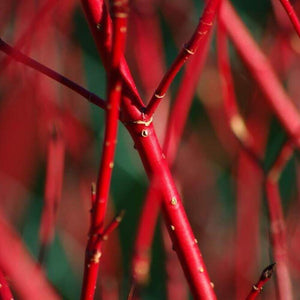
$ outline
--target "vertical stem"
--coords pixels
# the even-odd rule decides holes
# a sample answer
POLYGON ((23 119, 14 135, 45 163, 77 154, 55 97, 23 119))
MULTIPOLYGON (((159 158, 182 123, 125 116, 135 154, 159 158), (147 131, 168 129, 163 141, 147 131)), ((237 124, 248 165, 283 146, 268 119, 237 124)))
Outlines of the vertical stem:
POLYGON ((96 285, 101 254, 101 241, 100 236, 103 232, 104 220, 108 199, 113 166, 114 166, 114 157, 117 140, 117 135, 122 85, 122 79, 120 71, 120 64, 123 54, 125 46, 125 40, 127 28, 128 4, 128 0, 120 1, 116 0, 112 2, 113 30, 113 34, 111 58, 108 82, 108 97, 106 117, 105 135, 103 143, 101 161, 96 190, 96 197, 91 216, 92 220, 86 252, 84 277, 83 282, 81 299, 88 300, 93 299, 96 285))

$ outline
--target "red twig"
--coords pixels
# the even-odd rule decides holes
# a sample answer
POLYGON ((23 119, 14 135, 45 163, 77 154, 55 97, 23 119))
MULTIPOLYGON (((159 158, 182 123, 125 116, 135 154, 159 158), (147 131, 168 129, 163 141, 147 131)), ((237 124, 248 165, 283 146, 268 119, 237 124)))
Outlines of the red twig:
MULTIPOLYGON (((109 65, 111 52, 112 42, 111 34, 112 30, 112 23, 109 15, 107 9, 105 2, 102 0, 81 0, 84 11, 89 24, 90 29, 92 33, 97 47, 103 63, 107 71, 108 71, 110 67, 109 65)), ((122 55, 120 66, 121 75, 124 82, 123 89, 122 93, 131 98, 131 102, 135 102, 130 105, 134 105, 140 108, 145 106, 140 98, 128 67, 124 57, 122 55)))
POLYGON ((195 238, 193 234, 185 212, 179 195, 176 188, 166 161, 160 147, 152 124, 128 124, 127 127, 135 143, 136 148, 140 155, 149 178, 160 178, 160 183, 159 187, 161 191, 163 199, 162 204, 164 216, 168 230, 172 240, 174 249, 179 257, 180 261, 193 294, 196 299, 215 299, 215 294, 195 238))
MULTIPOLYGON (((182 81, 179 88, 171 114, 168 122, 168 126, 163 148, 165 154, 169 164, 171 167, 175 159, 180 140, 182 136, 184 128, 193 97, 207 54, 210 43, 211 31, 205 38, 203 42, 203 46, 196 54, 187 65, 182 81)), ((159 189, 159 183, 155 182, 155 179, 152 179, 144 204, 141 214, 136 237, 134 249, 134 254, 132 264, 132 277, 140 284, 147 281, 150 263, 150 255, 152 240, 161 202, 161 193, 159 189)))
POLYGON ((291 145, 288 141, 283 147, 278 157, 269 172, 266 178, 265 189, 266 187, 267 200, 270 218, 270 232, 274 259, 277 265, 276 272, 276 279, 279 296, 279 299, 284 300, 293 300, 291 281, 288 265, 287 245, 285 224, 281 202, 280 191, 279 192, 278 181, 282 170, 291 156, 293 151, 291 145))
POLYGON ((191 39, 186 43, 177 57, 164 76, 155 92, 146 108, 145 113, 150 117, 152 117, 160 102, 163 98, 176 75, 179 71, 188 58, 196 52, 199 47, 203 46, 202 43, 205 39, 204 38, 211 29, 213 24, 213 21, 218 10, 219 5, 221 1, 219 0, 210 0, 206 6, 202 15, 200 19, 197 27, 191 39))
POLYGON ((85 98, 90 102, 100 107, 101 108, 105 109, 105 101, 96 95, 87 90, 81 86, 60 74, 49 68, 43 65, 29 57, 23 54, 9 45, 0 38, 0 50, 10 56, 17 61, 30 67, 60 83, 74 91, 79 94, 85 98))
POLYGON ((113 37, 108 87, 108 98, 105 129, 105 137, 104 137, 100 167, 97 184, 96 197, 92 213, 92 220, 86 252, 85 267, 81 299, 88 300, 93 299, 99 268, 101 239, 99 239, 99 235, 103 236, 107 236, 110 231, 119 223, 119 217, 107 228, 108 233, 103 233, 104 220, 109 194, 116 145, 122 85, 122 78, 120 72, 120 63, 124 52, 127 27, 128 7, 128 0, 122 0, 120 1, 116 0, 111 2, 112 6, 113 28, 113 37))
POLYGON ((268 266, 268 267, 264 269, 257 283, 254 285, 253 286, 249 294, 246 299, 247 300, 252 300, 256 299, 258 295, 262 292, 263 288, 267 281, 269 281, 274 271, 275 265, 276 265, 275 263, 268 266))
POLYGON ((221 8, 220 19, 224 25, 232 41, 242 58, 260 87, 272 109, 287 132, 297 146, 300 146, 299 132, 300 128, 300 115, 279 81, 274 71, 269 62, 254 41, 246 28, 228 1, 224 1, 221 8))
POLYGON ((101 239, 103 240, 107 240, 109 235, 113 231, 118 227, 124 216, 125 212, 125 211, 122 210, 121 212, 116 215, 109 225, 108 224, 101 235, 101 239))
POLYGON ((280 0, 280 1, 292 23, 299 37, 300 37, 300 22, 296 13, 294 9, 289 0, 280 0))
POLYGON ((0 299, 3 300, 12 300, 13 298, 10 288, 5 277, 2 272, 1 270, 0 273, 0 299))
POLYGON ((57 208, 60 201, 62 188, 64 168, 65 144, 63 138, 59 129, 55 124, 51 133, 48 150, 46 182, 45 191, 44 207, 43 209, 40 230, 40 238, 41 246, 39 256, 39 261, 41 264, 44 260, 47 249, 51 242, 53 238, 57 208))

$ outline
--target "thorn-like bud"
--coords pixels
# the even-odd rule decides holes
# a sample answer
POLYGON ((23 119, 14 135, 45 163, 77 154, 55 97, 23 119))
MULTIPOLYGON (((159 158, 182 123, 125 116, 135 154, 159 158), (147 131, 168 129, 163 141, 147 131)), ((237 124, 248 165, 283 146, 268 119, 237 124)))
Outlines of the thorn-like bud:
POLYGON ((272 275, 275 269, 275 267, 276 263, 274 263, 270 265, 264 269, 261 275, 261 278, 259 279, 264 280, 271 278, 272 275))

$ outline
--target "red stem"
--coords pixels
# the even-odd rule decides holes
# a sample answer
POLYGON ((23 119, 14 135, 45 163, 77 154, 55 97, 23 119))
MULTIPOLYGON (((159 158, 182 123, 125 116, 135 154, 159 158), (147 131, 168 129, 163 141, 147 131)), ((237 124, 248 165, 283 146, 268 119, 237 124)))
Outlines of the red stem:
POLYGON ((294 9, 289 0, 280 0, 280 1, 292 23, 299 37, 300 37, 300 22, 296 13, 294 9))
POLYGON ((97 182, 96 197, 92 213, 92 220, 86 252, 85 267, 81 298, 85 300, 93 299, 97 280, 101 251, 101 241, 103 240, 98 237, 103 234, 104 219, 106 211, 110 187, 117 137, 120 103, 121 99, 122 79, 120 72, 120 63, 124 52, 127 27, 128 7, 128 0, 123 0, 119 1, 115 0, 112 4, 113 30, 113 36, 110 69, 108 87, 108 98, 105 128, 105 135, 103 143, 101 160, 99 173, 97 182))
POLYGON ((238 16, 228 1, 224 1, 221 8, 220 19, 224 25, 232 41, 252 75, 259 85, 269 104, 283 126, 293 141, 298 146, 300 146, 299 132, 300 128, 300 115, 289 97, 283 88, 278 78, 268 60, 259 48, 238 16))
MULTIPOLYGON (((111 48, 112 38, 111 40, 112 23, 105 4, 104 0, 81 0, 84 11, 89 24, 90 29, 94 38, 98 51, 100 55, 105 68, 108 71, 110 67, 109 65, 111 52, 111 48)), ((120 69, 124 83, 123 88, 124 89, 123 94, 125 94, 131 98, 131 102, 133 101, 136 106, 141 109, 145 106, 140 98, 128 67, 125 59, 122 55, 120 66, 120 69)))
MULTIPOLYGON (((207 56, 208 49, 210 44, 211 32, 205 38, 203 46, 196 54, 187 65, 183 78, 178 91, 168 124, 168 126, 163 148, 165 155, 170 166, 173 164, 188 115, 189 110, 192 102, 194 93, 207 56)), ((147 281, 150 263, 150 255, 152 240, 161 202, 161 193, 158 187, 160 184, 156 182, 152 179, 142 210, 135 241, 133 261, 132 262, 132 276, 140 284, 147 281)))
POLYGON ((195 53, 199 47, 203 47, 202 41, 205 41, 205 37, 211 29, 221 0, 210 0, 205 7, 204 11, 199 21, 198 25, 191 38, 184 46, 179 54, 164 76, 146 108, 145 113, 151 118, 158 106, 162 99, 165 95, 169 87, 174 79, 176 75, 189 57, 195 53))
POLYGON ((256 299, 258 295, 262 292, 263 288, 267 281, 269 281, 274 271, 275 265, 276 264, 272 264, 263 270, 263 271, 258 282, 254 285, 253 286, 249 294, 246 299, 247 300, 252 300, 256 299))
POLYGON ((154 177, 160 179, 160 187, 163 199, 162 204, 163 212, 167 227, 173 243, 174 249, 178 256, 195 299, 216 299, 208 274, 195 238, 193 234, 185 212, 179 195, 177 191, 167 163, 160 147, 152 124, 132 124, 126 125, 135 143, 135 146, 139 153, 143 162, 146 171, 150 179, 154 177))

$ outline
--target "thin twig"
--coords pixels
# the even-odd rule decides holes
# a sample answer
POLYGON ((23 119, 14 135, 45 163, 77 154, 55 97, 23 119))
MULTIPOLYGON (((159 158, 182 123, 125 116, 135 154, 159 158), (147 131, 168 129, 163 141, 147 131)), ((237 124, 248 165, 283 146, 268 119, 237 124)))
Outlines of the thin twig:
POLYGON ((0 50, 10 56, 15 60, 34 69, 39 72, 51 78, 69 88, 82 96, 92 103, 103 109, 106 107, 105 101, 93 93, 92 93, 81 86, 62 75, 40 63, 29 57, 25 55, 19 51, 15 49, 1 39, 0 40, 0 50))
POLYGON ((219 5, 221 1, 219 0, 210 0, 206 6, 202 15, 199 21, 198 25, 191 38, 184 46, 179 54, 164 76, 155 92, 146 108, 145 113, 151 118, 159 104, 164 97, 169 87, 174 79, 176 75, 189 57, 195 53, 199 47, 203 46, 201 41, 205 41, 204 37, 207 35, 210 30, 212 30, 213 21, 215 17, 218 10, 219 5))
POLYGON ((257 283, 253 285, 253 286, 249 294, 246 299, 247 300, 252 300, 256 299, 258 295, 262 292, 263 288, 267 281, 269 281, 273 274, 275 267, 276 264, 274 263, 264 269, 257 283))

